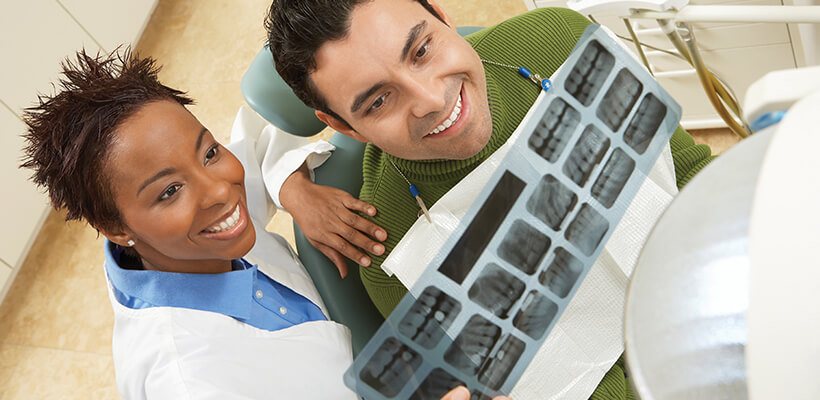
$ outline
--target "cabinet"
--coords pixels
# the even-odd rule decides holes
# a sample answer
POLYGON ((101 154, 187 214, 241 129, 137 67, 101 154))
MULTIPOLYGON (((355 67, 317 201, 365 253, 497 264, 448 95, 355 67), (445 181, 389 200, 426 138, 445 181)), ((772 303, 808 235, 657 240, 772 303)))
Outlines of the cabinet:
MULTIPOLYGON (((0 240, 0 259, 5 267, 16 268, 21 263, 25 253, 36 235, 42 222, 48 211, 48 204, 46 196, 39 192, 35 186, 27 180, 29 176, 28 171, 17 168, 20 158, 20 150, 23 145, 23 140, 19 135, 24 131, 24 125, 17 115, 4 107, 0 111, 0 132, 3 132, 0 145, 0 176, 6 189, 1 200, 0 218, 3 222, 2 227, 2 240, 0 240)), ((6 278, 0 285, 4 285, 10 276, 0 273, 0 279, 6 278)))
MULTIPOLYGON (((747 87, 770 71, 797 67, 799 55, 804 53, 792 43, 790 29, 786 24, 764 23, 693 23, 694 32, 705 63, 734 91, 742 105, 747 87)), ((685 129, 695 129, 721 127, 726 126, 711 105, 701 86, 695 71, 688 63, 662 51, 645 49, 645 53, 658 81, 682 107, 683 113, 681 124, 685 129)), ((641 42, 669 51, 676 51, 654 20, 631 20, 632 26, 641 42)), ((689 4, 706 5, 714 4, 733 5, 781 5, 781 0, 748 0, 732 1, 710 0, 692 0, 689 4)), ((596 20, 621 36, 628 37, 628 32, 622 19, 613 15, 592 15, 596 20)), ((525 4, 531 9, 538 7, 566 7, 566 0, 525 0, 525 4)), ((634 50, 635 46, 629 42, 624 42, 634 50)))
POLYGON ((35 104, 37 93, 53 93, 52 83, 56 83, 60 62, 83 47, 90 53, 112 51, 119 43, 136 44, 158 0, 115 0, 103 2, 91 2, 80 0, 29 0, 25 1, 5 1, 0 4, 0 53, 4 56, 0 79, 0 178, 4 187, 4 195, 0 201, 0 219, 3 223, 0 229, 0 302, 23 261, 49 210, 48 199, 28 180, 30 171, 18 169, 22 153, 23 139, 19 136, 26 130, 21 118, 23 108, 35 104))

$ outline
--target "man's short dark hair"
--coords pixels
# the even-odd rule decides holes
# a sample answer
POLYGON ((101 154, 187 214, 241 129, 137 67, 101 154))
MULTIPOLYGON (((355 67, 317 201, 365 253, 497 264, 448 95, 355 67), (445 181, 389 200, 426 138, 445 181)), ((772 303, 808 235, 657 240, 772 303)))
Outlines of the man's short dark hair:
MULTIPOLYGON (((268 42, 278 73, 294 92, 307 106, 324 112, 347 124, 341 117, 330 109, 310 78, 310 74, 316 70, 315 54, 324 43, 344 38, 348 33, 350 26, 350 16, 354 7, 373 0, 274 0, 264 24, 268 34, 268 42)), ((427 0, 415 0, 439 20, 444 21, 427 0)))
POLYGON ((158 100, 171 100, 183 105, 191 104, 192 100, 179 91, 162 85, 157 78, 159 68, 153 59, 132 57, 130 49, 116 50, 110 55, 89 55, 83 50, 76 54, 76 62, 66 59, 62 64, 62 76, 59 82, 59 91, 53 95, 38 95, 38 105, 25 109, 23 118, 28 128, 24 136, 26 143, 21 167, 33 169, 33 182, 46 189, 54 208, 67 210, 67 220, 84 219, 97 230, 122 227, 121 216, 115 204, 111 183, 106 168, 107 156, 119 125, 146 104, 158 100))

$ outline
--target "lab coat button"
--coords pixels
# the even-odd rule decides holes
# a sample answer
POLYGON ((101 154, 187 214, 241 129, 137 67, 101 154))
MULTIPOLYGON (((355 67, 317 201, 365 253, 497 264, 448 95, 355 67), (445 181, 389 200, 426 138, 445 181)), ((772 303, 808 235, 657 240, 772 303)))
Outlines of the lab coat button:
POLYGON ((256 298, 261 299, 263 296, 263 292, 261 290, 257 290, 255 293, 256 298))
POLYGON ((285 315, 287 313, 287 309, 283 306, 281 306, 279 310, 282 315, 285 315))

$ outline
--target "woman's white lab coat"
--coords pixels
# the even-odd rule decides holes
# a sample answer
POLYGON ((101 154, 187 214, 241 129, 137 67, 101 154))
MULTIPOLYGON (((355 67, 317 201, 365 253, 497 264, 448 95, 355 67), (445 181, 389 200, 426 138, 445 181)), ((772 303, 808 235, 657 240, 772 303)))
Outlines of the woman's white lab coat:
MULTIPOLYGON (((355 394, 343 385, 342 375, 352 361, 349 329, 332 321, 311 321, 273 332, 256 328, 219 313, 174 307, 158 307, 142 309, 130 309, 118 303, 111 290, 109 282, 109 293, 115 316, 115 322, 112 347, 118 388, 124 399, 295 399, 356 399, 355 394)), ((266 232, 264 226, 275 209, 262 181, 276 180, 263 170, 277 169, 273 160, 282 160, 284 151, 304 144, 275 131, 246 108, 239 111, 232 133, 232 142, 229 148, 242 162, 246 170, 246 189, 249 209, 257 234, 257 243, 245 259, 258 266, 260 271, 317 304, 327 316, 326 309, 307 273, 286 241, 280 236, 266 232)))

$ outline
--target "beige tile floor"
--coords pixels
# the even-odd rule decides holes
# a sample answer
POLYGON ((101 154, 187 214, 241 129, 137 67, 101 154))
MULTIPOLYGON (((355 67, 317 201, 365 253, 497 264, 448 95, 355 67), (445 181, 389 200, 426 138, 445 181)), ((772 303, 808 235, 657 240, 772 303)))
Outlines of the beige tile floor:
MULTIPOLYGON (((35 399, 119 399, 115 386, 110 346, 113 318, 106 292, 102 267, 102 241, 93 229, 81 223, 64 223, 64 213, 53 212, 48 218, 0 309, 0 400, 35 399)), ((262 21, 270 0, 247 0, 240 3, 230 0, 161 0, 137 48, 140 54, 156 58, 165 67, 159 75, 165 84, 188 91, 198 103, 190 109, 220 140, 227 140, 235 112, 244 103, 239 88, 241 77, 250 61, 264 42, 262 21)), ((487 26, 527 10, 521 0, 439 0, 458 25, 487 26)), ((725 130, 697 133, 696 141, 709 143, 719 153, 737 141, 725 130)), ((286 214, 282 213, 268 227, 292 239, 291 221, 286 214)))

